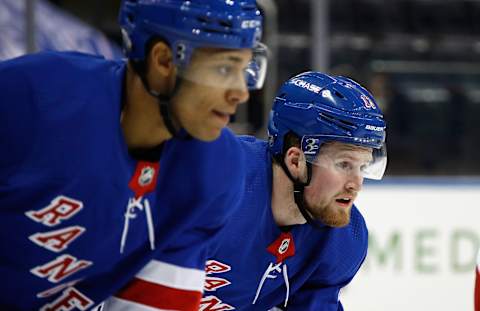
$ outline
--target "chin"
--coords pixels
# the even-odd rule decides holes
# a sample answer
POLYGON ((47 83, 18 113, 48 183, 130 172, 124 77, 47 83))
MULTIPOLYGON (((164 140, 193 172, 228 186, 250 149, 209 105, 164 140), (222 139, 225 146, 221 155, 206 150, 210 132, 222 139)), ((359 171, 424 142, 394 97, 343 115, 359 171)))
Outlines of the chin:
POLYGON ((340 227, 344 227, 348 225, 350 221, 349 217, 345 219, 344 217, 333 217, 335 218, 324 220, 321 221, 327 226, 339 228, 340 227))
POLYGON ((207 142, 210 142, 215 140, 218 139, 221 133, 221 130, 212 130, 204 131, 206 130, 200 131, 188 131, 187 129, 187 131, 190 135, 196 139, 207 142))
POLYGON ((316 219, 320 220, 322 223, 330 227, 343 227, 347 226, 350 222, 350 210, 339 210, 341 211, 326 209, 328 210, 323 210, 321 213, 314 215, 316 219))

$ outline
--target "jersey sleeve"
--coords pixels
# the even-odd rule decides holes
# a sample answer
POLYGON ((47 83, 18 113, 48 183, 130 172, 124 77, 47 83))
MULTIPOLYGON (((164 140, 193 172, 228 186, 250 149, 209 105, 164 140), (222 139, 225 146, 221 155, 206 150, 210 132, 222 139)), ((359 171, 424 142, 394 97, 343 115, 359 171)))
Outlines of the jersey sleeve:
POLYGON ((330 258, 335 258, 335 263, 330 259, 329 264, 330 268, 320 265, 305 283, 301 285, 300 289, 296 291, 288 302, 287 311, 344 311, 343 306, 339 299, 339 291, 351 281, 358 271, 366 258, 368 243, 368 232, 363 218, 355 206, 352 210, 350 225, 341 231, 341 233, 331 238, 330 247, 328 251, 330 258))
POLYGON ((199 241, 199 237, 193 229, 181 234, 182 242, 166 249, 159 254, 142 269, 129 284, 107 301, 105 310, 174 310, 197 311, 199 307, 205 276, 203 265, 203 261, 206 256, 206 252, 207 248, 199 241), (191 261, 198 261, 197 267, 191 267, 191 261))
POLYGON ((130 310, 173 310, 198 311, 205 279, 205 264, 211 243, 216 239, 231 213, 237 208, 244 185, 244 163, 243 154, 239 144, 229 131, 223 133, 219 141, 208 143, 182 142, 183 147, 176 152, 175 156, 165 155, 172 165, 170 173, 166 172, 169 182, 165 187, 177 187, 177 190, 166 191, 162 197, 160 205, 168 207, 163 215, 162 228, 163 233, 159 236, 165 241, 154 257, 123 290, 107 301, 106 310, 115 310, 123 308, 130 310), (172 166, 178 166, 175 171, 172 166), (191 154, 180 154, 183 152, 191 154))
POLYGON ((34 105, 35 91, 32 86, 27 72, 28 64, 25 64, 24 58, 20 58, 12 60, 0 62, 0 92, 1 96, 0 103, 0 140, 2 147, 2 151, 0 154, 0 180, 5 181, 21 166, 23 161, 27 157, 34 139, 35 110, 34 105))

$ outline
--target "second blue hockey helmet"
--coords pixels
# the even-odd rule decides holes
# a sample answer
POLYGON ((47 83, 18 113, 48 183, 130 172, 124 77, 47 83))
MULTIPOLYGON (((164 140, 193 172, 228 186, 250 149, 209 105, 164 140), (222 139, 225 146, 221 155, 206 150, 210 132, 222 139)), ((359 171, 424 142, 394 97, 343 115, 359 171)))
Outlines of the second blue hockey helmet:
POLYGON ((365 178, 382 179, 386 166, 386 150, 385 145, 386 125, 382 113, 371 94, 357 82, 345 77, 336 77, 317 72, 305 72, 294 77, 285 82, 276 96, 270 116, 268 129, 269 135, 269 148, 273 156, 283 153, 285 135, 291 131, 301 139, 301 148, 308 161, 313 162, 318 154, 323 143, 336 141, 371 148, 373 160, 362 170, 365 178))

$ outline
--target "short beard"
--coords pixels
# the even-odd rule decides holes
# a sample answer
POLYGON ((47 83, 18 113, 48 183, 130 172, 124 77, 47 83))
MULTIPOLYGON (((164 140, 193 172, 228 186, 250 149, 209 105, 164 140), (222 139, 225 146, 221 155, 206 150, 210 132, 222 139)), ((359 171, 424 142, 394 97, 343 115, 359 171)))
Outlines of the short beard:
POLYGON ((348 225, 350 221, 351 208, 345 209, 335 209, 328 206, 323 206, 318 208, 313 208, 305 201, 305 207, 310 215, 311 215, 313 219, 317 220, 328 226, 333 227, 343 227, 348 225))

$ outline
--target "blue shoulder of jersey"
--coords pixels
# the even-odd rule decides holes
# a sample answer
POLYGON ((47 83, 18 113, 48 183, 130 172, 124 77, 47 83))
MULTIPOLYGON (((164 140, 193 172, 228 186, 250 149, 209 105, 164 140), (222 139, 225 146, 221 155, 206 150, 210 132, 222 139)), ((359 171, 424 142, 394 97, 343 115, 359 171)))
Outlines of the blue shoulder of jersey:
MULTIPOLYGON (((115 70, 125 67, 119 62, 107 61, 101 57, 75 52, 41 52, 43 53, 31 54, 0 62, 0 92, 2 96, 0 103, 0 141, 7 152, 0 153, 0 179, 4 180, 15 172, 35 146, 35 137, 41 128, 52 131, 56 130, 55 124, 49 122, 53 120, 69 120, 66 116, 78 118, 91 111, 85 111, 85 106, 76 106, 75 103, 82 104, 86 99, 90 101, 100 101, 94 94, 102 94, 106 91, 96 92, 96 88, 103 88, 116 82, 111 80, 111 70, 115 70), (102 81, 109 81, 102 84, 96 83, 100 77, 91 78, 97 73, 102 73, 107 75, 102 81), (109 70, 104 70, 106 66, 109 70)), ((92 105, 96 110, 112 108, 92 105)), ((95 110, 95 114, 102 113, 95 110)))

